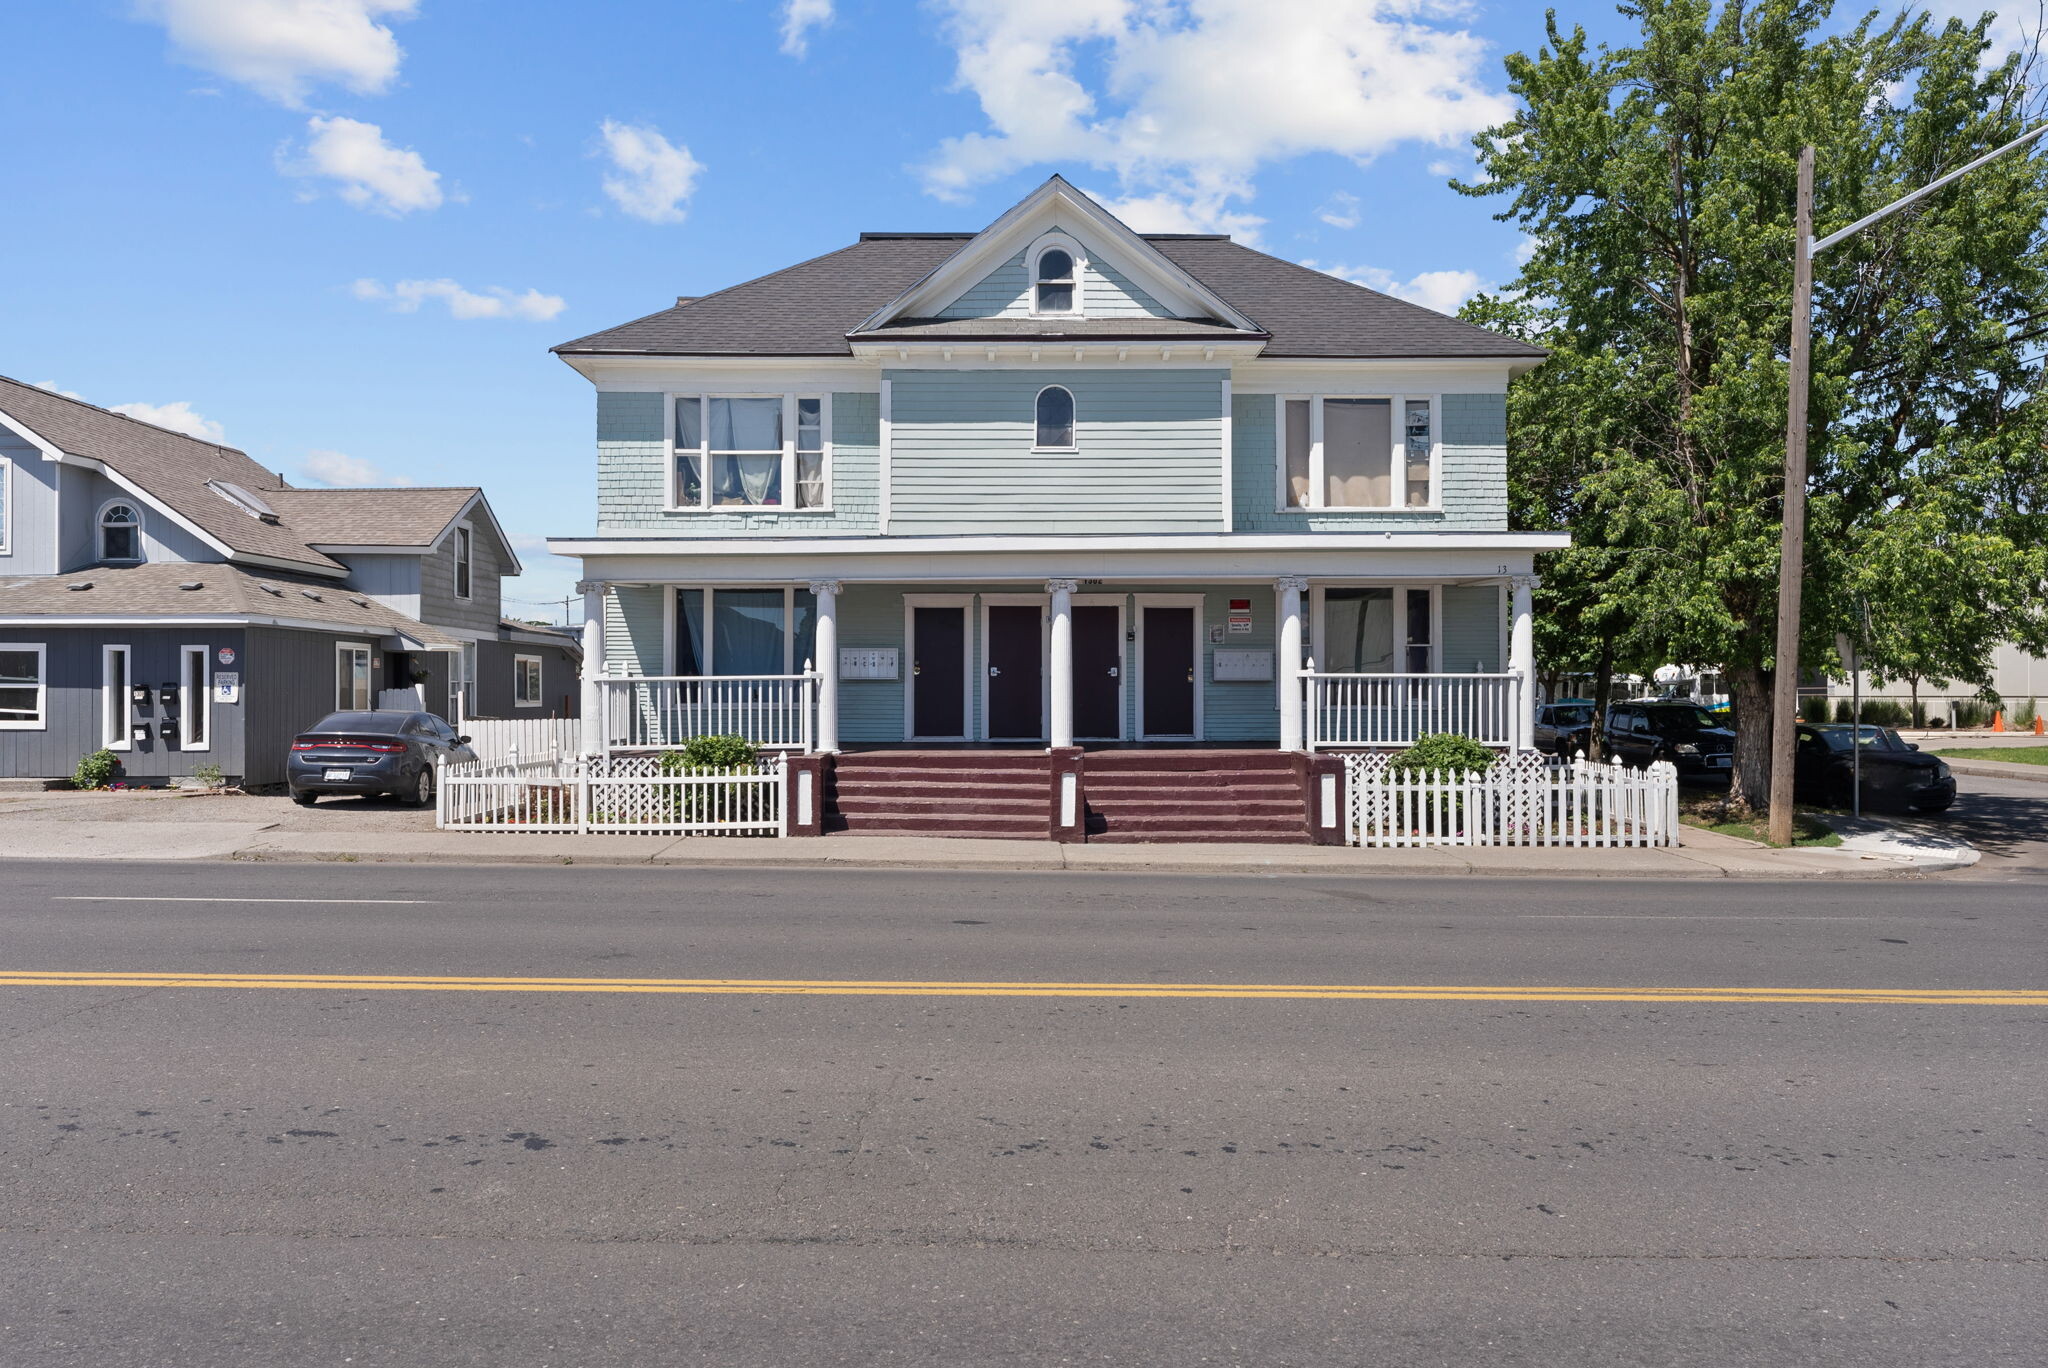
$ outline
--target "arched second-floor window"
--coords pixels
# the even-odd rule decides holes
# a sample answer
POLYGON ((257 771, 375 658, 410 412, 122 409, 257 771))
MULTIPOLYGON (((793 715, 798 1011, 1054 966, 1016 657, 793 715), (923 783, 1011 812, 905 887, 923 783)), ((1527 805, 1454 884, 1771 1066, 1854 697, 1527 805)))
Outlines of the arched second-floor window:
POLYGON ((138 561, 142 559, 142 546, 140 538, 141 519, 136 507, 131 503, 116 501, 104 506, 100 516, 100 559, 110 562, 125 561, 138 561))
POLYGON ((1035 447, 1042 449, 1073 449, 1075 445, 1075 400, 1067 388, 1055 385, 1046 387, 1039 392, 1035 405, 1035 447))
POLYGON ((1076 311, 1077 301, 1075 260, 1072 254, 1062 247, 1048 247, 1038 255, 1034 277, 1034 312, 1040 314, 1069 314, 1076 311))

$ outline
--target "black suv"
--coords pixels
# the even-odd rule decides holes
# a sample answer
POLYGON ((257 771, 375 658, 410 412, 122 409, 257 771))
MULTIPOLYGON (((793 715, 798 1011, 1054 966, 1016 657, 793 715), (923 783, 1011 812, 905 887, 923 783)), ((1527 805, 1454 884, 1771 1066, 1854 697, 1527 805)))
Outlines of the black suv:
POLYGON ((1921 812, 1942 812, 1954 803, 1957 787, 1948 766, 1935 756, 1923 754, 1891 729, 1868 725, 1803 725, 1798 726, 1795 759, 1796 797, 1834 807, 1849 807, 1860 769, 1862 806, 1867 809, 1902 809, 1921 812))
POLYGON ((1640 702, 1613 705, 1608 709, 1605 742, 1611 757, 1633 765, 1646 766, 1659 759, 1672 763, 1683 777, 1725 777, 1731 773, 1735 733, 1699 704, 1686 701, 1640 702))

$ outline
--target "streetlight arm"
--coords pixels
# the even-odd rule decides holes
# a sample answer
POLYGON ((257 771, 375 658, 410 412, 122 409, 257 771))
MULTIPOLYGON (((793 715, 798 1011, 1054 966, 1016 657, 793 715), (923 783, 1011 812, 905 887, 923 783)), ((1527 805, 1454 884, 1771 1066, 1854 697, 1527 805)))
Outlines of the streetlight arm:
POLYGON ((2043 124, 2000 147, 1974 160, 1811 244, 1808 255, 1815 255, 1949 184, 1975 169, 2030 141, 2048 131, 2048 124, 2043 124))

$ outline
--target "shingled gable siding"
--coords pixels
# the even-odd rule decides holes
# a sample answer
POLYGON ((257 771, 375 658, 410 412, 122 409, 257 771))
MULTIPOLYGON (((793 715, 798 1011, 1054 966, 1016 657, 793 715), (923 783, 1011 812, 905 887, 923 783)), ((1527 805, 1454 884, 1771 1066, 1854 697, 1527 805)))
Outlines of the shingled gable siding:
POLYGON ((1276 396, 1243 393, 1233 396, 1233 475, 1236 531, 1259 533, 1374 530, 1503 531, 1507 529, 1505 398, 1503 394, 1444 394, 1439 398, 1443 430, 1442 513, 1286 513, 1278 510, 1275 434, 1276 396))
POLYGON ((966 535, 1007 532, 1128 534, 1220 531, 1221 369, 1182 370, 893 370, 884 373, 892 382, 891 533, 902 535, 966 535), (1076 396, 1077 453, 1033 453, 1035 396, 1053 383, 1067 386, 1076 396))
MULTIPOLYGON (((1027 256, 1037 247, 1035 243, 1019 251, 973 284, 937 313, 941 318, 1021 318, 1031 316, 1027 256)), ((1171 317, 1172 313, 1105 260, 1098 259, 1092 247, 1087 248, 1089 259, 1083 270, 1083 292, 1089 317, 1171 317)))
POLYGON ((667 468, 664 396, 658 393, 599 392, 598 397, 598 525, 601 530, 659 530, 681 537, 759 534, 871 533, 878 530, 879 394, 836 391, 832 396, 832 432, 831 511, 812 512, 789 509, 771 513, 679 513, 666 510, 667 468))
POLYGON ((439 547, 420 558, 420 621, 430 624, 457 627, 496 636, 501 614, 500 571, 496 543, 480 520, 473 522, 471 598, 459 599, 454 593, 455 537, 452 531, 439 547))

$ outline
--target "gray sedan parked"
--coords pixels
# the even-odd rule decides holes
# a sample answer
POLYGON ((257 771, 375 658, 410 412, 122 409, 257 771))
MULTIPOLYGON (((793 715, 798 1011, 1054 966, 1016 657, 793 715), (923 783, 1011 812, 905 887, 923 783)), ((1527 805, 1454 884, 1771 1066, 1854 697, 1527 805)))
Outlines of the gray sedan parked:
POLYGON ((445 721, 427 712, 349 711, 331 714, 294 738, 287 766, 290 795, 297 804, 311 805, 323 794, 390 795, 422 808, 433 801, 436 758, 467 762, 476 759, 466 736, 459 736, 445 721))

